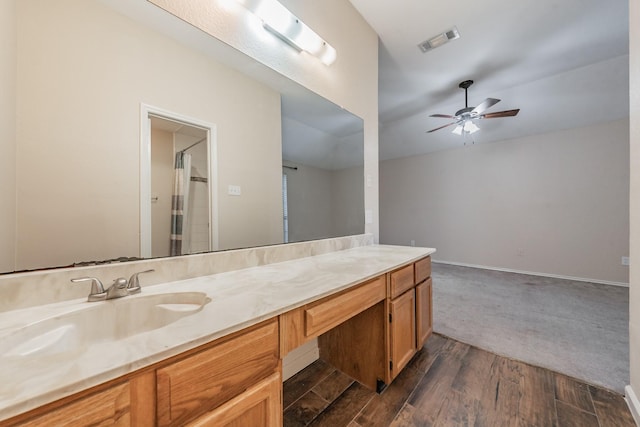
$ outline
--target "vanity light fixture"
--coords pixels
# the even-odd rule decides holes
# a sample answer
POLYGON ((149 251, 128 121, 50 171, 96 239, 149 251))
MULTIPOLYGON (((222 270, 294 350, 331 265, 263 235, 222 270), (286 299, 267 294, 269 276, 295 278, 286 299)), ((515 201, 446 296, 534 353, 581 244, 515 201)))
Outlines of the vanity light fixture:
POLYGON ((277 0, 238 0, 246 8, 262 20, 264 28, 275 35, 279 38, 299 51, 304 51, 316 57, 327 66, 331 65, 336 59, 337 54, 335 49, 292 13, 277 0))

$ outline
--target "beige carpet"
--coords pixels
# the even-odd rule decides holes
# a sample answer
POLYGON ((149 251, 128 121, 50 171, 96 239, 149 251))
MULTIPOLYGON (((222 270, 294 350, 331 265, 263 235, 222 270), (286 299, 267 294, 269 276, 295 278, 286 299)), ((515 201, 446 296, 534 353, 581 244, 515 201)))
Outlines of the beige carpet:
POLYGON ((498 354, 550 369, 622 393, 625 385, 629 384, 629 362, 628 317, 629 297, 628 288, 463 267, 433 263, 434 331, 447 336, 498 354))

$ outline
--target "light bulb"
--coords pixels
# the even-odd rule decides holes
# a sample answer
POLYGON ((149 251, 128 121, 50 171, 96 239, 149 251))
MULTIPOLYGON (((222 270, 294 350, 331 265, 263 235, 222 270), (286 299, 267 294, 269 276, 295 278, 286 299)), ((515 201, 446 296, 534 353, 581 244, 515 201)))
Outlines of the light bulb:
POLYGON ((275 35, 279 38, 299 51, 304 51, 316 57, 327 66, 332 64, 336 60, 337 54, 335 49, 321 38, 320 36, 295 16, 284 6, 277 0, 236 0, 261 20, 264 28, 275 35))
POLYGON ((464 125, 464 131, 467 133, 472 134, 481 129, 471 121, 467 121, 464 125))
POLYGON ((264 23, 272 29, 283 35, 287 34, 291 31, 291 27, 295 26, 295 21, 293 16, 282 4, 277 1, 263 0, 259 4, 255 10, 255 14, 262 19, 264 23))

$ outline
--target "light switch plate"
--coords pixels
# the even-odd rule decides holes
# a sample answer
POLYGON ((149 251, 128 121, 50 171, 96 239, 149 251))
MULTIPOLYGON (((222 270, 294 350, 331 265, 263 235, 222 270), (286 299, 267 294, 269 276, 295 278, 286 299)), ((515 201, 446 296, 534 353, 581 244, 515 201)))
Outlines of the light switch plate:
POLYGON ((372 224, 373 222, 373 213, 371 209, 367 209, 366 211, 365 209, 365 223, 368 224, 372 224))
POLYGON ((228 188, 228 194, 231 195, 236 196, 240 196, 241 194, 241 187, 238 185, 229 185, 228 188))

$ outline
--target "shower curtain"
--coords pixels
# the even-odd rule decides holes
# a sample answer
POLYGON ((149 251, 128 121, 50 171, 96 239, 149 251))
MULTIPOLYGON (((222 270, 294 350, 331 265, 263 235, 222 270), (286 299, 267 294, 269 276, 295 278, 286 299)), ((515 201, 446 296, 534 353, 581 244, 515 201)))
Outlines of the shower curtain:
POLYGON ((183 241, 183 233, 186 229, 188 203, 191 168, 191 155, 182 151, 176 153, 174 175, 174 188, 172 197, 171 218, 170 255, 172 256, 184 254, 187 248, 183 241))

